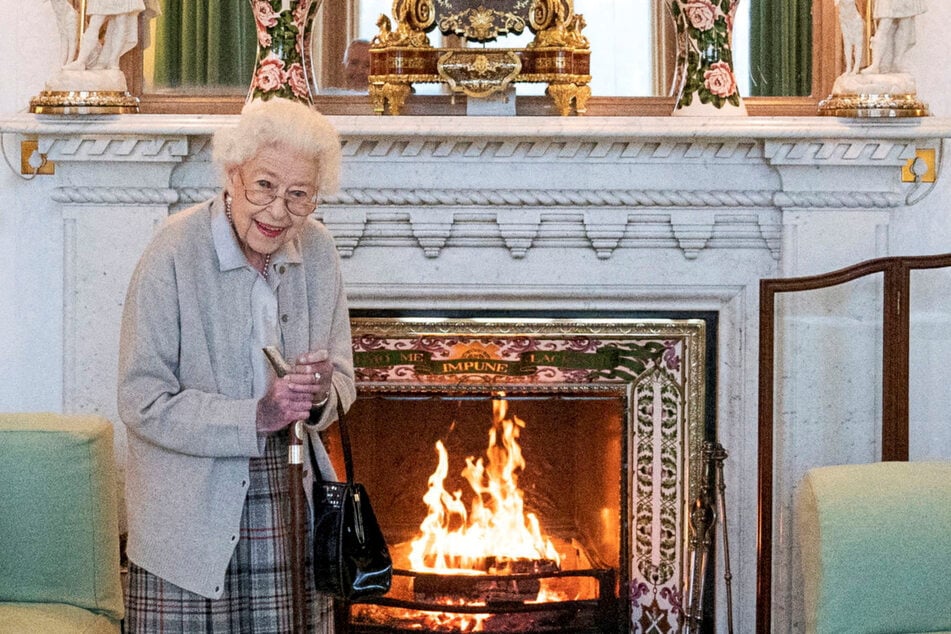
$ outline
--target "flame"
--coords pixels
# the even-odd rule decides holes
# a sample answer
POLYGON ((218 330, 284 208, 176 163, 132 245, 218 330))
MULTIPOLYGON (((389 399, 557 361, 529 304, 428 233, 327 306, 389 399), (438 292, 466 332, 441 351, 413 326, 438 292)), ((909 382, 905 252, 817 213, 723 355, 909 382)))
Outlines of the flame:
POLYGON ((493 615, 489 614, 463 614, 446 612, 419 611, 418 616, 425 631, 434 631, 481 632, 485 631, 485 623, 493 615))
POLYGON ((518 475, 526 466, 517 438, 526 423, 517 417, 507 418, 508 405, 501 391, 493 401, 493 425, 489 432, 486 460, 466 457, 466 465, 461 474, 469 483, 473 496, 468 510, 459 490, 449 494, 443 486, 448 472, 448 455, 442 441, 436 443, 438 462, 435 472, 429 477, 427 493, 422 498, 429 512, 420 526, 420 535, 412 541, 409 559, 413 571, 449 574, 483 574, 506 568, 505 563, 517 560, 549 560, 557 563, 561 560, 551 540, 543 536, 537 516, 524 510, 524 494, 518 487, 518 475))

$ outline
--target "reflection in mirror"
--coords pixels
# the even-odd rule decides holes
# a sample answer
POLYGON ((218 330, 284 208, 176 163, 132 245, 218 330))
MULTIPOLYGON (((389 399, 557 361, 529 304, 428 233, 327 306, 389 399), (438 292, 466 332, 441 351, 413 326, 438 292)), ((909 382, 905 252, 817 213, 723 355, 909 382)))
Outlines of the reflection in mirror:
POLYGON ((744 50, 749 51, 749 58, 752 62, 746 75, 750 85, 741 94, 761 96, 806 96, 812 93, 812 57, 813 45, 812 26, 813 22, 812 7, 813 0, 785 0, 781 3, 767 0, 744 0, 743 4, 747 4, 748 27, 737 30, 745 35, 744 50))
MULTIPOLYGON (((161 0, 162 15, 151 22, 141 61, 139 92, 162 95, 245 95, 254 66, 255 30, 249 0, 222 0, 198 3, 181 0, 161 0)), ((669 95, 675 55, 675 43, 665 0, 575 0, 575 11, 583 15, 586 23, 584 34, 591 43, 592 92, 595 97, 660 97, 669 95)), ((734 24, 734 61, 742 95, 811 95, 813 91, 813 0, 741 0, 734 24)), ((379 16, 392 14, 392 0, 323 1, 317 14, 311 50, 313 63, 311 83, 318 95, 362 94, 367 88, 353 83, 360 74, 347 78, 360 63, 360 51, 348 56, 347 49, 353 40, 371 41, 379 31, 379 16)), ((486 46, 522 48, 534 37, 527 28, 520 36, 510 35, 486 46)), ((433 46, 460 45, 457 38, 442 35, 436 30, 428 35, 433 46)), ((542 94, 545 85, 519 84, 518 94, 542 94)), ((416 86, 416 94, 439 94, 445 89, 436 84, 416 86)), ((835 52, 835 42, 823 44, 823 50, 835 52)), ((837 29, 833 26, 822 36, 827 38, 837 29)))
MULTIPOLYGON (((655 33, 670 21, 663 0, 574 0, 574 11, 584 16, 586 24, 584 34, 592 44, 591 60, 592 74, 591 88, 594 95, 628 97, 666 96, 669 92, 673 68, 666 69, 655 62, 655 33)), ((381 13, 391 17, 392 0, 351 0, 355 6, 356 28, 353 37, 372 40, 379 32, 377 22, 381 13)), ((436 29, 427 35, 433 47, 471 46, 478 47, 524 48, 535 37, 527 28, 519 35, 510 34, 488 43, 465 43, 453 36, 444 36, 436 29)), ((342 77, 324 66, 334 55, 325 43, 314 41, 314 56, 324 58, 318 68, 317 94, 333 94, 342 88, 342 77)), ((341 8, 334 9, 326 2, 318 14, 318 20, 328 20, 335 24, 345 16, 341 8), (341 11, 332 15, 329 11, 341 11)), ((515 87, 519 95, 542 95, 545 85, 520 84, 515 87)), ((444 94, 446 89, 443 85, 416 85, 415 94, 444 94)), ((750 47, 740 45, 738 74, 748 78, 748 58, 744 53, 750 47)), ((745 43, 749 20, 748 11, 737 16, 737 32, 742 34, 745 43)), ((669 56, 672 61, 674 53, 671 48, 669 56)), ((675 44, 670 38, 669 47, 675 44)))
POLYGON ((148 43, 143 52, 143 90, 148 93, 231 94, 243 94, 247 92, 254 65, 257 48, 254 20, 248 0, 226 0, 211 2, 186 2, 182 0, 161 0, 161 14, 150 22, 148 43))

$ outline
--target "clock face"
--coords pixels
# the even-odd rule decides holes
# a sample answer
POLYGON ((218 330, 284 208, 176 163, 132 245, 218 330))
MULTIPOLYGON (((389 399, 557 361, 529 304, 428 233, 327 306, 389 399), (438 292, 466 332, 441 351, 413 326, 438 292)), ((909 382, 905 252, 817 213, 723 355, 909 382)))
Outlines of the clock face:
POLYGON ((519 34, 525 29, 528 22, 528 14, 532 4, 531 0, 436 0, 438 16, 437 21, 438 26, 443 33, 460 36, 472 41, 489 41, 510 33, 519 34))

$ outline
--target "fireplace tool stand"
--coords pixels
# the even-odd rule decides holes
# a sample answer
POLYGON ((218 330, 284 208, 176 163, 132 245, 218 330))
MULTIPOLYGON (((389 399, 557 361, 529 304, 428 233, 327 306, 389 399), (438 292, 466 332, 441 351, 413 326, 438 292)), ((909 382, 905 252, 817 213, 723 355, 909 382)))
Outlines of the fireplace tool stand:
POLYGON ((724 557, 724 574, 729 634, 733 634, 732 593, 725 496, 725 483, 723 475, 723 463, 728 454, 719 443, 705 441, 702 449, 703 473, 700 492, 690 513, 690 523, 693 530, 690 545, 690 575, 685 630, 686 634, 694 634, 701 631, 705 604, 704 583, 716 525, 719 519, 724 557))

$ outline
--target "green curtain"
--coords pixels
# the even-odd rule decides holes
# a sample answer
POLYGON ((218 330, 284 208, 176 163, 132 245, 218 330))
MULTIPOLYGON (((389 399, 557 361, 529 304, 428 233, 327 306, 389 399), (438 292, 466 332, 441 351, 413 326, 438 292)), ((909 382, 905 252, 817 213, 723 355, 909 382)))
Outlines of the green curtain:
POLYGON ((156 18, 155 65, 155 83, 158 88, 230 86, 240 87, 245 91, 250 83, 257 51, 256 32, 250 3, 246 0, 161 0, 162 14, 156 18))
POLYGON ((812 5, 814 0, 747 0, 751 3, 750 52, 751 94, 755 96, 809 96, 812 91, 812 5))

